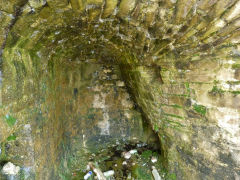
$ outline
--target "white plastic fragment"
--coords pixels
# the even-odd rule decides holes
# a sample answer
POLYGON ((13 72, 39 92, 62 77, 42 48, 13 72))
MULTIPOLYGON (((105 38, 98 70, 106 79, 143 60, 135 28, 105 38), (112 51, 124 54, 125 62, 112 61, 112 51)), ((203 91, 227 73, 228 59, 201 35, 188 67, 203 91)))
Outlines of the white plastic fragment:
POLYGON ((154 166, 152 166, 152 172, 154 179, 155 180, 161 180, 161 178, 158 172, 154 166))
POLYGON ((13 163, 9 162, 8 163, 4 165, 2 169, 2 173, 6 175, 17 175, 19 173, 20 169, 20 167, 19 166, 15 166, 13 163))
POLYGON ((153 156, 151 159, 152 163, 156 163, 157 162, 157 158, 153 156))
POLYGON ((129 151, 130 154, 134 154, 137 153, 137 150, 135 149, 129 151))
POLYGON ((86 180, 90 178, 93 173, 91 172, 93 171, 90 171, 84 176, 84 180, 86 180))
POLYGON ((108 170, 110 171, 107 171, 103 173, 105 177, 113 176, 114 175, 114 171, 112 170, 108 170))

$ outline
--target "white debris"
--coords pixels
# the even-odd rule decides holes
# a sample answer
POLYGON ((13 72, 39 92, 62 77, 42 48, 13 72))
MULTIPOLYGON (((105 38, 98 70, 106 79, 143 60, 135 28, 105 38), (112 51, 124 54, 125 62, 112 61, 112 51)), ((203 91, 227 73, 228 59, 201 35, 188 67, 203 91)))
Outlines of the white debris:
POLYGON ((107 171, 103 173, 105 177, 113 176, 114 175, 114 171, 112 170, 108 170, 110 171, 107 171))
POLYGON ((20 169, 20 167, 19 166, 15 166, 13 163, 9 162, 8 163, 4 165, 2 169, 2 173, 6 175, 17 175, 19 173, 20 169))
POLYGON ((126 159, 130 159, 131 157, 131 153, 129 152, 123 152, 123 157, 126 159))
POLYGON ((137 150, 135 149, 129 151, 130 154, 134 154, 137 153, 137 150))
POLYGON ((124 161, 123 160, 122 165, 127 165, 127 163, 128 162, 124 161))
POLYGON ((152 170, 153 168, 152 173, 153 175, 155 180, 161 180, 161 178, 158 172, 154 166, 152 166, 152 170))
POLYGON ((84 176, 84 180, 86 180, 90 178, 93 173, 91 172, 93 171, 90 171, 84 176))
POLYGON ((157 158, 156 157, 152 157, 151 159, 152 163, 156 163, 157 162, 157 158))

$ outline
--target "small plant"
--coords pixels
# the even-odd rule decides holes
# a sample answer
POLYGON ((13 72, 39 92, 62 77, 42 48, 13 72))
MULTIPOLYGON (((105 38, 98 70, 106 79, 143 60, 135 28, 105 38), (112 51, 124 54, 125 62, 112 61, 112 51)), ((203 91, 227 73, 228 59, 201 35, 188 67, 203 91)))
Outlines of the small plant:
POLYGON ((14 134, 10 135, 7 139, 7 141, 12 141, 16 140, 16 136, 14 134))
POLYGON ((143 152, 141 156, 143 159, 149 159, 152 155, 153 152, 151 150, 147 150, 143 152))
POLYGON ((154 130, 155 132, 159 132, 159 127, 156 125, 154 125, 154 130))
POLYGON ((195 111, 202 115, 205 115, 207 110, 207 108, 205 106, 194 104, 193 107, 195 111))
POLYGON ((240 69, 240 64, 233 64, 232 67, 232 69, 240 69))
POLYGON ((239 95, 240 93, 240 91, 231 91, 231 93, 235 95, 239 95))
POLYGON ((212 89, 209 93, 213 95, 218 95, 216 94, 222 95, 224 92, 225 91, 219 88, 215 85, 214 85, 212 89))
POLYGON ((5 117, 5 119, 7 123, 10 127, 13 127, 14 126, 16 122, 16 118, 13 117, 7 114, 5 117))

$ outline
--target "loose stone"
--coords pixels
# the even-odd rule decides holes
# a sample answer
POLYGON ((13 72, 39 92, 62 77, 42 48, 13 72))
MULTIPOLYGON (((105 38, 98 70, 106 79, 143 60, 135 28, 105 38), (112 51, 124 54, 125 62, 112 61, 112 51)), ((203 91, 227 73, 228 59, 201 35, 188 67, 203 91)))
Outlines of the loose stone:
POLYGON ((123 152, 123 157, 126 159, 130 159, 131 157, 131 153, 129 152, 123 152))
POLYGON ((20 169, 20 167, 13 164, 14 163, 9 162, 3 166, 2 173, 6 175, 17 175, 19 173, 20 169))

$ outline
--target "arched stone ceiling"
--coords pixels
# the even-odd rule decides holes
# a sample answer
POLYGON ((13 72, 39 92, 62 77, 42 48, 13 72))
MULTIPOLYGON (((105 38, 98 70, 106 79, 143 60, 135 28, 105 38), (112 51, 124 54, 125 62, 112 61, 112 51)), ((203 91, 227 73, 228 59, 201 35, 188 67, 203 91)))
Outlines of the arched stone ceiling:
POLYGON ((240 106, 239 88, 240 74, 239 67, 240 45, 240 0, 234 0, 83 0, 10 0, 12 1, 2 0, 0 4, 1 33, 0 40, 2 47, 4 60, 11 65, 11 61, 16 60, 22 61, 28 72, 32 72, 35 60, 48 64, 51 59, 57 59, 67 61, 71 63, 82 61, 93 63, 106 63, 119 64, 126 82, 135 99, 136 103, 141 107, 145 115, 159 135, 164 153, 170 171, 175 172, 179 179, 227 179, 239 178, 240 148, 239 140, 240 136, 239 128, 240 106))

